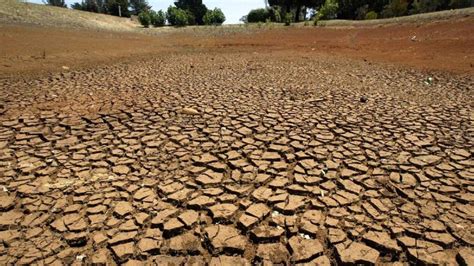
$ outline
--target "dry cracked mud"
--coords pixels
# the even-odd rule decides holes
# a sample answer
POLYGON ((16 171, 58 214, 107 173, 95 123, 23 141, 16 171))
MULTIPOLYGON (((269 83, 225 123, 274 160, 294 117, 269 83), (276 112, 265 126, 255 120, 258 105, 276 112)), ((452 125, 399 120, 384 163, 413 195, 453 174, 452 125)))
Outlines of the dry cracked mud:
POLYGON ((0 156, 0 264, 113 264, 204 265, 294 264, 317 265, 346 264, 451 264, 472 265, 474 253, 474 171, 473 76, 430 73, 326 56, 306 56, 302 53, 272 52, 188 52, 133 62, 121 63, 36 77, 1 79, 0 156), (426 82, 428 74, 434 77, 433 83, 426 82))

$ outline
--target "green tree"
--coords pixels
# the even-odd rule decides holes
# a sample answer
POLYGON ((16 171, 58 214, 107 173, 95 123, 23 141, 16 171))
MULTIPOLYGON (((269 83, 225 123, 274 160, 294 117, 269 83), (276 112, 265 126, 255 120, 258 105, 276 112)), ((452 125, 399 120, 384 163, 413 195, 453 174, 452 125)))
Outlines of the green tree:
POLYGON ((226 19, 224 14, 221 9, 217 8, 213 9, 215 10, 208 10, 204 16, 203 19, 204 24, 209 25, 221 25, 226 19))
POLYGON ((259 9, 254 9, 249 12, 246 19, 247 22, 250 23, 265 22, 269 17, 270 19, 270 14, 268 10, 269 9, 261 8, 259 9))
POLYGON ((148 11, 152 8, 151 7, 148 3, 147 0, 130 0, 130 2, 131 14, 136 15, 137 15, 143 12, 148 11))
POLYGON ((64 0, 43 0, 43 3, 49 5, 54 6, 67 8, 67 5, 66 5, 64 0))
POLYGON ((101 13, 106 13, 106 8, 105 4, 103 0, 84 0, 80 3, 77 2, 70 6, 74 9, 81 10, 90 12, 101 13))
POLYGON ((449 8, 463 8, 470 7, 474 6, 474 1, 470 0, 450 0, 449 4, 449 8))
POLYGON ((138 15, 138 19, 141 25, 142 25, 146 28, 148 28, 151 23, 151 13, 147 11, 143 11, 138 15))
POLYGON ((336 17, 339 6, 338 2, 335 0, 326 0, 324 4, 320 9, 317 15, 317 20, 324 19, 333 19, 336 17))
POLYGON ((207 8, 202 2, 202 0, 179 0, 174 2, 174 5, 178 8, 186 11, 187 12, 188 22, 192 25, 196 24, 201 25, 205 24, 204 23, 203 18, 206 13, 208 9, 207 8))
POLYGON ((161 27, 165 25, 166 21, 166 17, 165 13, 161 10, 157 11, 159 12, 151 11, 150 12, 151 24, 152 24, 156 27, 161 27))
POLYGON ((129 5, 129 1, 127 0, 107 0, 106 4, 107 12, 108 14, 116 16, 119 16, 119 12, 120 13, 122 17, 130 17, 130 13, 128 9, 129 5), (119 5, 120 7, 120 12, 119 11, 119 5))
POLYGON ((378 15, 375 11, 371 11, 367 13, 365 17, 365 20, 370 20, 377 19, 378 15))
POLYGON ((387 4, 382 12, 382 16, 386 18, 389 17, 397 17, 406 15, 408 10, 408 1, 406 0, 391 0, 388 5, 387 4))
POLYGON ((170 6, 167 11, 166 17, 170 25, 177 26, 186 26, 188 23, 188 15, 186 12, 186 11, 176 7, 170 6))

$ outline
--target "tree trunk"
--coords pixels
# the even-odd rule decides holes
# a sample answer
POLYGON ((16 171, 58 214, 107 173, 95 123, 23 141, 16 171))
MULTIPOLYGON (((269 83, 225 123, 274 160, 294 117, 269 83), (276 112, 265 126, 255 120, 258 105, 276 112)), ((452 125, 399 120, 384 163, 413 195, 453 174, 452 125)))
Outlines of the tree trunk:
POLYGON ((295 18, 294 21, 297 22, 299 22, 301 10, 301 6, 299 5, 298 4, 296 10, 295 14, 295 18))

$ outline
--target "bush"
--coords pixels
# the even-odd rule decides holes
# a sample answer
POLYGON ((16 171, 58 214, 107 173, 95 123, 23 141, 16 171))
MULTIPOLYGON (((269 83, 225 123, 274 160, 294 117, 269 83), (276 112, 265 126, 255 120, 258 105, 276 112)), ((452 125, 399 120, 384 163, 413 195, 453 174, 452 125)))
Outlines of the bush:
POLYGON ((161 10, 157 12, 152 11, 150 12, 151 24, 155 26, 156 27, 161 27, 165 25, 166 19, 165 13, 161 10))
POLYGON ((276 7, 272 7, 269 12, 271 20, 275 22, 280 23, 282 22, 281 13, 281 7, 277 6, 276 7))
POLYGON ((373 11, 368 12, 365 16, 365 20, 372 20, 377 19, 378 15, 377 12, 373 11))
POLYGON ((386 18, 389 17, 395 17, 402 16, 407 14, 408 3, 407 0, 391 0, 389 4, 385 6, 383 11, 382 12, 382 16, 386 18))
POLYGON ((149 12, 145 11, 146 12, 142 12, 138 15, 138 19, 141 25, 142 25, 146 28, 148 28, 151 23, 151 14, 149 12))
POLYGON ((167 11, 166 17, 170 25, 177 26, 185 26, 189 23, 188 19, 189 19, 187 14, 186 11, 183 10, 172 6, 170 6, 167 11))
POLYGON ((247 22, 250 23, 265 22, 267 18, 270 18, 270 13, 267 9, 263 8, 259 8, 261 9, 257 9, 251 10, 247 16, 247 22))
POLYGON ((291 13, 286 13, 285 18, 285 26, 289 26, 291 24, 292 20, 293 17, 291 13))
POLYGON ((334 19, 336 16, 339 6, 338 2, 335 0, 326 0, 324 4, 320 9, 316 16, 316 21, 318 21, 322 19, 334 19))
POLYGON ((203 18, 204 24, 209 25, 221 25, 226 19, 224 14, 221 9, 217 8, 213 9, 215 10, 208 10, 204 16, 203 18))

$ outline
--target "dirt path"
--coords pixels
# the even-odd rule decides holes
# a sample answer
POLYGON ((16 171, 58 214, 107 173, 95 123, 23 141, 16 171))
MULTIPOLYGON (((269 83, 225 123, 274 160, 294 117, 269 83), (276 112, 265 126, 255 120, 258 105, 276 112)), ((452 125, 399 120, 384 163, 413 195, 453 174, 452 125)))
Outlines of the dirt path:
POLYGON ((467 35, 458 40, 448 34, 416 32, 420 42, 412 42, 405 30, 392 29, 392 43, 387 41, 386 29, 365 30, 303 29, 265 31, 251 36, 191 37, 164 34, 163 38, 101 33, 59 32, 50 35, 46 59, 24 59, 45 49, 47 37, 44 29, 6 27, 1 36, 7 45, 2 57, 11 66, 2 68, 3 75, 15 75, 0 80, 0 264, 107 264, 210 265, 289 264, 307 263, 311 265, 351 264, 386 265, 390 263, 413 264, 469 265, 473 263, 474 228, 473 93, 472 70, 466 66, 472 55, 467 35), (444 51, 440 35, 453 42, 452 49, 444 51), (410 59, 413 52, 434 54, 428 58, 410 59), (447 54, 462 55, 458 65, 446 58, 447 54), (428 62, 434 71, 419 71, 428 62), (386 57, 396 46, 400 55, 386 57))

